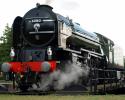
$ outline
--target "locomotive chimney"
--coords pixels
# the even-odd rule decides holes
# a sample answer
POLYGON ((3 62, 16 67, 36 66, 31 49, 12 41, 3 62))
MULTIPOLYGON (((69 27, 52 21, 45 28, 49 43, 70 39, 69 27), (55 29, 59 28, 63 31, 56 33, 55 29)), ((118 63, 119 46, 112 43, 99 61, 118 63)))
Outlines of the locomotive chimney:
POLYGON ((40 3, 37 3, 36 6, 38 9, 40 7, 40 3))

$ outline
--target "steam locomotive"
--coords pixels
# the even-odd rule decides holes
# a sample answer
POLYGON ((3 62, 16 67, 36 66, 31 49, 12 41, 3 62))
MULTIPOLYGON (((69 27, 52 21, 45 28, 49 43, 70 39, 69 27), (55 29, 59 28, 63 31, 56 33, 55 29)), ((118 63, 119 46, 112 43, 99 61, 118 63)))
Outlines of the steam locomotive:
POLYGON ((103 90, 107 90, 106 86, 108 83, 108 88, 112 89, 112 87, 123 86, 124 84, 124 70, 123 53, 121 49, 115 45, 113 41, 102 35, 98 33, 94 32, 89 32, 81 28, 80 24, 72 21, 69 17, 65 17, 52 11, 53 8, 50 6, 37 4, 37 6, 26 13, 23 17, 17 16, 14 21, 12 26, 13 32, 12 31, 13 37, 13 43, 12 47, 10 51, 10 56, 13 60, 10 62, 2 63, 1 70, 6 73, 9 73, 9 79, 13 81, 13 85, 18 87, 20 90, 25 91, 32 87, 36 89, 46 90, 55 89, 53 90, 59 89, 63 89, 72 85, 79 85, 85 88, 85 90, 89 90, 92 92, 97 92, 100 88, 103 90), (65 76, 65 78, 61 77, 65 76))

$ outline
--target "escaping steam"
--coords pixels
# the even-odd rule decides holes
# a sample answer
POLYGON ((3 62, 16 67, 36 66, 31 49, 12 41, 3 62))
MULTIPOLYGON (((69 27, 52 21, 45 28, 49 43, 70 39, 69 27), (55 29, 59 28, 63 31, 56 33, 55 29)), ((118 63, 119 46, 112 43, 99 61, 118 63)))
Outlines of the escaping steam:
POLYGON ((49 5, 53 2, 55 1, 53 0, 40 0, 40 3, 43 4, 49 5))
POLYGON ((69 63, 65 65, 65 71, 58 70, 54 72, 49 75, 42 75, 41 78, 42 79, 40 85, 40 90, 49 90, 49 88, 52 84, 53 85, 55 90, 60 90, 65 88, 66 87, 72 85, 70 84, 75 84, 79 83, 80 79, 81 76, 83 80, 83 77, 87 77, 89 72, 89 67, 87 66, 81 67, 81 65, 79 64, 73 64, 69 63))
POLYGON ((45 4, 51 4, 53 0, 45 0, 45 4))
POLYGON ((46 5, 47 4, 50 4, 53 0, 45 0, 46 5))

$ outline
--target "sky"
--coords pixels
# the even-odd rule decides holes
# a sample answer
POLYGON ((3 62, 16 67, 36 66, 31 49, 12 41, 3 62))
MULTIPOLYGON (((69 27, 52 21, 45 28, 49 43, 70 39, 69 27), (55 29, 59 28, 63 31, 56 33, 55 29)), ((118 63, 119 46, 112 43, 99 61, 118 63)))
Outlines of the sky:
POLYGON ((125 0, 1 0, 0 3, 0 37, 3 33, 3 31, 7 23, 11 26, 15 17, 17 16, 21 16, 23 17, 26 12, 32 8, 36 7, 36 3, 44 4, 48 4, 52 6, 53 7, 53 11, 60 14, 64 16, 69 16, 69 18, 73 19, 74 22, 78 22, 85 30, 92 32, 96 32, 101 34, 109 38, 115 42, 115 44, 119 45, 124 51, 124 56, 125 54, 125 35, 124 37, 125 31, 125 0))

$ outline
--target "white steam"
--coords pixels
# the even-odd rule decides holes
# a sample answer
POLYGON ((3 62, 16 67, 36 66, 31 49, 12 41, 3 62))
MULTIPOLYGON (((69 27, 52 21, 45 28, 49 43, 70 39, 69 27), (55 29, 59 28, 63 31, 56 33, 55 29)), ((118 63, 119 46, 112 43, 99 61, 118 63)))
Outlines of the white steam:
POLYGON ((39 3, 48 5, 52 4, 53 1, 54 3, 54 0, 40 0, 40 2, 39 3))
POLYGON ((54 72, 49 75, 42 75, 41 78, 42 79, 40 85, 40 90, 49 90, 49 86, 52 85, 53 85, 53 86, 55 90, 59 90, 63 89, 68 86, 69 86, 73 83, 75 84, 79 83, 79 82, 81 78, 79 77, 82 77, 83 80, 83 77, 87 77, 89 72, 89 67, 87 66, 81 67, 81 65, 79 64, 73 64, 69 63, 65 65, 65 71, 58 70, 54 72))
POLYGON ((45 0, 45 4, 51 4, 53 1, 54 0, 45 0))

